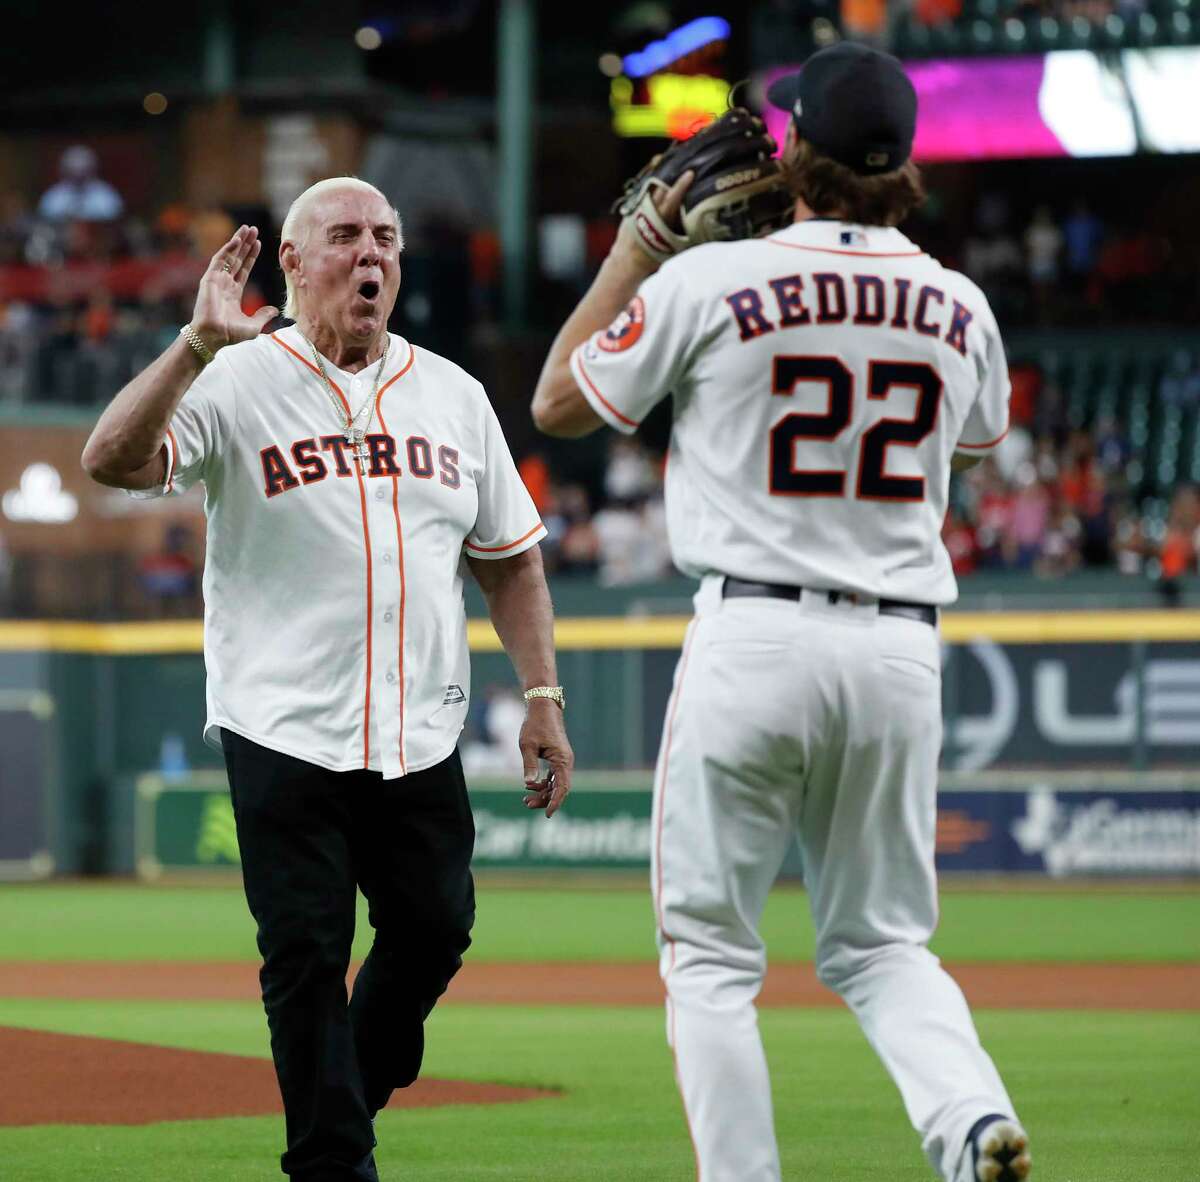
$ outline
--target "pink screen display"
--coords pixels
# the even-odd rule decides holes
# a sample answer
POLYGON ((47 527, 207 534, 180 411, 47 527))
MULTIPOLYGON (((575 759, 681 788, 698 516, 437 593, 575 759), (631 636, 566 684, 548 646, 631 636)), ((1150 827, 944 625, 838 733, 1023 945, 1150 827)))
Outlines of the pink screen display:
MULTIPOLYGON (((1045 121, 1039 108, 1047 60, 1039 55, 981 59, 936 60, 905 63, 905 68, 918 94, 919 112, 913 154, 916 161, 1063 156, 1070 154, 1045 121)), ((778 143, 782 144, 789 115, 768 105, 765 115, 768 127, 778 143)), ((793 68, 771 70, 763 77, 767 85, 793 68)))

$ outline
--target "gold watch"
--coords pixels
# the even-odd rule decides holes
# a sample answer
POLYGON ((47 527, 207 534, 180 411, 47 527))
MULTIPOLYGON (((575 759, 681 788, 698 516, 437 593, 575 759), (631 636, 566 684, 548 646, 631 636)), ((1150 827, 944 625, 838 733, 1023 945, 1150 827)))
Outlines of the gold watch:
POLYGON ((565 710, 565 694, 562 686, 537 686, 524 691, 524 697, 527 702, 535 698, 547 698, 556 703, 561 709, 565 710))

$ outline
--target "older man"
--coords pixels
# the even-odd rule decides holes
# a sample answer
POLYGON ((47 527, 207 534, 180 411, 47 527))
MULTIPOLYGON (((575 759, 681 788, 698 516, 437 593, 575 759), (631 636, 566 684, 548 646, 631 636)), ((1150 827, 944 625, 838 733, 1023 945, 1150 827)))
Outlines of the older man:
POLYGON ((397 214, 376 188, 351 178, 334 178, 302 193, 286 217, 280 254, 294 327, 260 336, 276 309, 243 314, 241 294, 260 249, 256 228, 242 226, 212 259, 199 287, 193 318, 166 352, 124 388, 101 417, 83 453, 84 468, 99 482, 157 496, 202 480, 206 485, 205 649, 208 678, 207 741, 224 752, 236 817, 247 900, 258 925, 262 989, 288 1130, 283 1172, 306 1182, 376 1179, 372 1119, 394 1090, 415 1080, 423 1057, 423 1022, 459 967, 475 914, 470 863, 474 830, 456 744, 468 706, 469 668, 462 597, 463 560, 481 583, 496 628, 526 688, 528 712, 521 738, 528 806, 554 814, 569 789, 572 755, 565 733, 552 642, 552 613, 537 544, 544 532, 482 387, 455 365, 386 331, 400 283, 401 232, 397 214), (345 981, 354 929, 356 886, 366 895, 375 938, 347 1005, 345 981), (538 757, 546 758, 551 773, 538 780, 538 757))

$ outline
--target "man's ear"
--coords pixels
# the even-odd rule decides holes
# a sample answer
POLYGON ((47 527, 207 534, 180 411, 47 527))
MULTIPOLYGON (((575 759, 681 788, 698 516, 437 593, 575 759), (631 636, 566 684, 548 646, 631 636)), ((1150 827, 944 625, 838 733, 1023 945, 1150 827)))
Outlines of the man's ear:
POLYGON ((294 242, 285 239, 279 246, 279 264, 283 272, 294 277, 300 266, 300 255, 294 242))

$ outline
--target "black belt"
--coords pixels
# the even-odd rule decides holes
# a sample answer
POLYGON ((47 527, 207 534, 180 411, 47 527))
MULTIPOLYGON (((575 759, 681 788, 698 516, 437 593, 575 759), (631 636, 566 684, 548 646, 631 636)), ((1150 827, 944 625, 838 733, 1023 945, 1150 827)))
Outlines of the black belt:
MULTIPOLYGON (((722 598, 749 597, 768 598, 798 601, 805 589, 798 586, 746 581, 728 576, 723 579, 722 598)), ((878 614, 892 615, 914 620, 936 628, 938 620, 937 609, 930 605, 887 599, 878 599, 878 614)), ((876 602, 868 597, 861 597, 852 592, 838 591, 817 591, 813 592, 826 597, 831 606, 843 600, 851 602, 876 602)))

